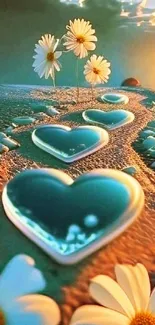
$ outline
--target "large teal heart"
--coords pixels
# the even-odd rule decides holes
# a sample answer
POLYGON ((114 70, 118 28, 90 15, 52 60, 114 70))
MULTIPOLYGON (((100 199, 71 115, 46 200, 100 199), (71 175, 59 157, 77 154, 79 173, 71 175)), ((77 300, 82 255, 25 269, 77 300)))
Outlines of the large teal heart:
POLYGON ((108 143, 109 139, 108 132, 98 127, 90 126, 82 126, 72 129, 63 125, 45 125, 40 127, 33 131, 32 136, 32 140, 36 146, 49 153, 59 159, 65 162, 70 163, 74 161, 78 160, 100 149, 108 143))
POLYGON ((95 170, 87 174, 83 174, 74 181, 66 174, 61 171, 52 169, 28 170, 16 175, 4 188, 2 196, 2 200, 4 208, 8 217, 24 234, 38 245, 52 257, 54 257, 58 262, 66 264, 72 264, 80 260, 109 242, 119 235, 132 223, 142 210, 144 203, 144 196, 143 191, 139 183, 132 177, 120 171, 107 169, 95 170))
POLYGON ((103 95, 99 98, 100 101, 105 102, 112 104, 127 104, 129 102, 129 98, 126 95, 118 93, 107 93, 103 95))
POLYGON ((99 124, 108 129, 114 129, 122 126, 133 121, 134 119, 134 114, 131 112, 124 110, 115 110, 107 112, 97 109, 88 109, 82 113, 82 115, 85 121, 95 124, 99 124))

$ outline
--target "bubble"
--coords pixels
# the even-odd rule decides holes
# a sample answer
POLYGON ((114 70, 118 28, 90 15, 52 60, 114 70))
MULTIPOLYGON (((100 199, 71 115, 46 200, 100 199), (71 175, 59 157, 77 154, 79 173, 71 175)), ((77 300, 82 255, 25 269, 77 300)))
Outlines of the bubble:
POLYGON ((74 153, 75 151, 75 149, 74 148, 70 148, 69 151, 70 152, 74 153))
POLYGON ((80 144, 78 147, 82 149, 85 149, 86 147, 86 145, 84 144, 80 144))
POLYGON ((92 214, 93 215, 87 215, 84 219, 84 223, 86 227, 92 228, 96 226, 97 226, 99 221, 97 216, 92 214))
POLYGON ((69 227, 68 232, 70 233, 77 234, 81 232, 81 228, 77 225, 75 224, 73 224, 69 227))
POLYGON ((71 233, 68 233, 66 239, 67 242, 74 241, 75 239, 75 234, 71 233))
POLYGON ((81 233, 77 235, 77 238, 78 240, 83 242, 84 240, 85 242, 86 236, 84 233, 81 233))

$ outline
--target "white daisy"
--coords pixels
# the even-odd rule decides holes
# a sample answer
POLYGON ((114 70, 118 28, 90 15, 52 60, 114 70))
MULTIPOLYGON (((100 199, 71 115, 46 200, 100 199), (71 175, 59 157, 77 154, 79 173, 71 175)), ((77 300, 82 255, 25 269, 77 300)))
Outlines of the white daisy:
POLYGON ((41 295, 28 295, 37 291, 43 290, 45 286, 45 281, 40 271, 34 267, 35 264, 33 259, 31 257, 23 255, 18 255, 13 258, 8 264, 5 268, 0 277, 0 325, 55 325, 59 323, 60 319, 60 312, 58 307, 56 303, 51 299, 45 296, 41 295))
POLYGON ((51 34, 47 34, 41 37, 43 38, 37 42, 39 43, 35 45, 35 50, 36 54, 32 57, 35 59, 33 64, 34 70, 34 71, 38 73, 38 74, 41 79, 44 75, 46 80, 47 79, 48 79, 50 75, 54 81, 55 77, 55 70, 60 71, 61 66, 58 60, 58 58, 62 55, 62 51, 56 51, 57 47, 59 43, 59 39, 55 40, 54 36, 49 35, 51 34))
POLYGON ((93 85, 98 84, 105 83, 108 81, 110 73, 111 73, 110 67, 110 63, 106 60, 105 60, 103 56, 101 56, 97 57, 96 55, 92 55, 84 67, 84 74, 87 81, 88 82, 93 85))
POLYGON ((67 30, 68 30, 66 35, 64 36, 66 41, 64 45, 68 51, 73 51, 75 55, 81 59, 86 57, 88 55, 88 51, 92 51, 96 49, 96 45, 93 43, 97 41, 97 37, 94 35, 96 30, 92 29, 92 26, 89 21, 85 21, 84 19, 80 20, 81 19, 75 19, 72 23, 72 21, 69 22, 69 26, 66 26, 67 30))
POLYGON ((92 305, 85 305, 76 310, 71 320, 71 325, 87 325, 85 324, 94 325, 155 325, 155 288, 150 296, 150 283, 148 273, 145 267, 141 264, 137 264, 136 266, 124 265, 117 265, 115 268, 117 283, 109 277, 104 275, 95 276, 92 280, 89 289, 90 294, 94 300, 102 306, 92 305))

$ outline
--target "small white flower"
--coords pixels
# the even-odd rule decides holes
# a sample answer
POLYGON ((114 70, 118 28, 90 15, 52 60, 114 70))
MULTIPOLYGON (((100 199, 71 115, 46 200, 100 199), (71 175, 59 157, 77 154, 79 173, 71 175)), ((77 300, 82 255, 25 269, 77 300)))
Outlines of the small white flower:
POLYGON ((109 277, 104 275, 99 275, 92 279, 89 289, 90 294, 95 301, 100 304, 100 306, 94 305, 86 305, 79 308, 74 312, 70 325, 87 325, 85 324, 94 325, 155 325, 155 288, 151 294, 149 277, 146 268, 141 264, 137 264, 136 266, 126 265, 116 265, 115 270, 117 281, 117 283, 109 277))
POLYGON ((84 74, 87 81, 88 82, 93 85, 98 84, 105 83, 108 81, 110 73, 111 73, 110 67, 110 63, 106 60, 105 60, 103 56, 101 56, 97 57, 96 55, 92 55, 88 61, 87 62, 84 68, 84 74))
POLYGON ((0 277, 0 325, 57 325, 60 320, 60 312, 58 307, 56 303, 51 299, 45 296, 41 295, 27 295, 34 292, 39 291, 44 289, 45 285, 45 281, 40 271, 34 267, 35 264, 33 259, 31 257, 23 255, 18 255, 13 258, 8 264, 5 268, 0 277))
POLYGON ((97 41, 97 37, 94 35, 96 30, 92 29, 92 26, 89 21, 85 21, 84 19, 80 20, 81 19, 75 19, 74 22, 70 21, 68 26, 66 27, 68 31, 66 35, 64 36, 66 41, 64 45, 68 51, 73 51, 75 55, 81 59, 86 57, 88 55, 88 51, 92 51, 96 49, 96 45, 93 43, 97 41))
POLYGON ((55 40, 54 36, 49 35, 51 34, 47 34, 41 37, 43 38, 37 42, 39 43, 35 45, 35 50, 36 54, 32 57, 35 59, 33 64, 34 70, 34 71, 38 73, 38 74, 41 79, 44 75, 46 80, 47 79, 48 79, 50 75, 54 80, 55 78, 55 70, 60 71, 61 66, 58 60, 58 58, 62 55, 62 51, 56 51, 57 47, 59 43, 59 39, 55 40))

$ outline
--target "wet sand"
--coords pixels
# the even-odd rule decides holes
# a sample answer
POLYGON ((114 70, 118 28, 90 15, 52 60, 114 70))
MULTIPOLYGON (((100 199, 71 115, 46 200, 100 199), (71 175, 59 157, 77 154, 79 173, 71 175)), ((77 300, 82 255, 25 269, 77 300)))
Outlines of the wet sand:
MULTIPOLYGON (((7 181, 13 177, 16 173, 28 168, 51 167, 63 170, 71 176, 75 178, 84 172, 88 172, 95 168, 112 168, 120 170, 131 165, 136 167, 137 171, 135 177, 139 182, 143 188, 145 195, 145 208, 143 212, 136 222, 122 235, 107 246, 75 266, 60 266, 48 257, 13 226, 4 214, 2 206, 0 206, 0 250, 1 254, 0 265, 1 270, 10 257, 18 253, 25 253, 31 255, 36 261, 38 266, 44 273, 48 283, 45 293, 55 298, 61 305, 63 320, 62 324, 67 324, 74 310, 82 304, 91 303, 88 293, 88 286, 90 278, 98 274, 103 273, 114 277, 114 267, 115 263, 131 263, 142 262, 147 267, 149 271, 155 271, 155 172, 146 166, 139 154, 134 151, 132 144, 136 139, 140 131, 145 128, 149 121, 155 120, 155 115, 151 109, 151 102, 155 97, 155 93, 145 90, 116 89, 130 97, 128 105, 111 105, 92 100, 90 90, 86 89, 81 89, 79 103, 66 105, 68 109, 60 108, 60 114, 53 117, 45 117, 43 121, 36 121, 33 125, 19 127, 14 130, 13 139, 17 140, 22 145, 19 149, 11 151, 2 155, 0 161, 0 187, 1 191, 7 181), (110 141, 107 146, 95 153, 81 160, 68 165, 59 161, 48 154, 35 147, 31 140, 31 133, 35 126, 41 124, 63 124, 71 127, 88 124, 82 118, 82 111, 87 108, 94 108, 103 109, 106 111, 114 109, 124 109, 133 112, 135 116, 135 120, 131 123, 115 130, 109 131, 110 141)), ((58 99, 64 101, 76 99, 76 89, 58 89, 57 94, 52 94, 48 91, 38 90, 32 90, 30 94, 31 101, 43 100, 58 99)), ((29 104, 24 108, 21 103, 20 106, 7 112, 6 108, 1 108, 1 132, 10 122, 10 118, 23 115, 33 116, 29 104)), ((95 90, 96 96, 114 90, 104 88, 95 90)))

